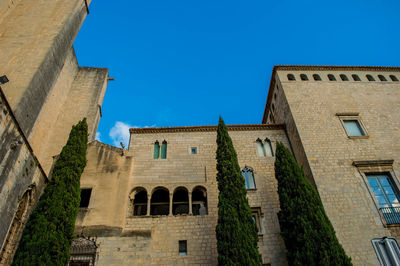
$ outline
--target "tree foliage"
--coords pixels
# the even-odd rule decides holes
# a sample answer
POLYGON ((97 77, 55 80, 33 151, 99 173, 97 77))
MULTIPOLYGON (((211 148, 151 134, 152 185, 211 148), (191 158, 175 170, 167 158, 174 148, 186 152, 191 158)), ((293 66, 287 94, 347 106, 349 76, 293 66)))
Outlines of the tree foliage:
POLYGON ((351 265, 351 260, 345 253, 343 248, 336 238, 335 232, 325 212, 321 201, 317 191, 306 178, 303 170, 299 167, 291 153, 282 143, 278 143, 276 151, 275 174, 278 181, 278 190, 281 210, 278 215, 281 231, 287 250, 287 258, 290 265, 351 265))
POLYGON ((251 215, 251 211, 246 196, 245 182, 239 166, 236 153, 224 122, 220 116, 217 134, 217 151, 216 155, 217 163, 217 177, 219 193, 218 212, 218 224, 216 229, 218 256, 218 265, 261 265, 261 258, 258 252, 257 243, 258 242, 257 229, 251 215))
POLYGON ((69 260, 69 251, 73 236, 75 220, 79 209, 80 199, 80 178, 86 163, 86 154, 88 138, 88 132, 86 120, 85 118, 76 125, 72 127, 67 143, 63 148, 53 168, 52 177, 41 196, 37 206, 32 213, 23 232, 18 248, 14 257, 13 265, 67 265, 69 260))

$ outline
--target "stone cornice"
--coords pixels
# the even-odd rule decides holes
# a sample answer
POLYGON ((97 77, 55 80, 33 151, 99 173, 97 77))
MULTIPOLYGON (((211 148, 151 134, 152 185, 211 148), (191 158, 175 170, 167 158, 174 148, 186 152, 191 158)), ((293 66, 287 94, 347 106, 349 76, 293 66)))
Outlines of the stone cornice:
MULTIPOLYGON (((161 127, 155 128, 157 127, 151 128, 129 128, 130 133, 137 134, 161 133, 189 132, 210 132, 218 130, 216 125, 207 125, 205 126, 198 126, 176 127, 161 127)), ((277 129, 284 129, 284 125, 280 124, 251 124, 249 125, 227 125, 229 131, 252 131, 256 130, 277 129)))
POLYGON ((386 160, 367 160, 353 161, 352 165, 356 166, 357 167, 369 167, 386 166, 392 166, 394 162, 394 160, 390 159, 386 160))
POLYGON ((375 66, 343 66, 315 65, 275 65, 273 71, 282 70, 294 70, 315 71, 326 71, 330 70, 357 71, 399 71, 400 73, 400 67, 375 66))
POLYGON ((276 81, 275 80, 276 72, 280 70, 287 71, 291 70, 294 71, 301 71, 299 70, 308 71, 336 71, 340 70, 347 71, 389 71, 400 72, 400 67, 396 67, 374 66, 339 66, 319 65, 321 66, 313 65, 275 65, 272 72, 268 92, 267 100, 264 111, 264 112, 261 124, 267 122, 268 108, 271 103, 276 81))

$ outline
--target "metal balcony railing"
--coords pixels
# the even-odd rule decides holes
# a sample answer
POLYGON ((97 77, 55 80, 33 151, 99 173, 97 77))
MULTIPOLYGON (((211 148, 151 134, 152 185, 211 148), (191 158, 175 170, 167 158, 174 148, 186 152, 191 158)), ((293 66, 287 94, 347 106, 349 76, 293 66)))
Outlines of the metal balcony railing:
POLYGON ((385 219, 387 224, 400 224, 400 207, 383 207, 385 208, 380 208, 380 210, 383 215, 385 219))

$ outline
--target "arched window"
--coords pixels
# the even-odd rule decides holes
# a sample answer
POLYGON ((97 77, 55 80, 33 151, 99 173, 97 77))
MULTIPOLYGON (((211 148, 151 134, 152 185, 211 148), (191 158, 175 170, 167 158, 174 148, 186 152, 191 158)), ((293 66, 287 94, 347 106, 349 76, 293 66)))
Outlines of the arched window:
POLYGON ((148 200, 147 195, 147 191, 143 188, 139 188, 134 191, 136 192, 133 199, 133 215, 136 216, 145 216, 147 213, 147 204, 148 200))
POLYGON ((198 186, 199 187, 195 187, 192 192, 192 209, 193 215, 205 215, 208 213, 207 210, 207 192, 205 188, 204 187, 198 186))
POLYGON ((380 80, 381 81, 387 81, 385 77, 382 75, 378 75, 378 77, 380 80))
POLYGON ((266 156, 263 143, 262 142, 260 139, 257 139, 256 142, 258 155, 263 157, 266 156))
POLYGON ((152 194, 151 201, 151 205, 150 214, 153 215, 169 215, 169 192, 166 188, 158 187, 160 188, 156 188, 152 194))
POLYGON ((187 189, 183 187, 180 187, 176 189, 173 195, 173 215, 185 214, 189 214, 189 202, 188 193, 187 189))
POLYGON ((306 81, 308 80, 308 78, 306 74, 300 74, 300 76, 301 80, 306 81))
POLYGON ((340 77, 342 81, 349 81, 348 77, 344 74, 340 74, 340 77))
POLYGON ((158 159, 159 158, 159 154, 160 146, 158 141, 157 140, 154 144, 154 153, 153 157, 154 159, 158 159))
POLYGON ((294 75, 292 74, 288 74, 287 77, 289 81, 293 81, 296 80, 294 75))
POLYGON ((399 81, 397 77, 394 75, 390 75, 391 80, 397 82, 399 81))
POLYGON ((358 75, 354 74, 352 74, 352 77, 354 81, 361 81, 361 80, 358 75))
POLYGON ((315 81, 321 81, 322 80, 320 76, 321 75, 315 74, 313 74, 313 77, 315 81))
POLYGON ((242 171, 242 176, 244 177, 245 181, 246 190, 247 189, 254 189, 256 188, 255 184, 254 173, 252 168, 247 166, 246 165, 242 171))
POLYGON ((332 81, 336 81, 336 79, 334 75, 333 74, 329 74, 327 75, 329 80, 332 81))
POLYGON ((366 75, 366 76, 369 82, 370 81, 375 81, 375 80, 372 75, 368 75, 370 74, 366 75))
POLYGON ((271 142, 269 139, 266 139, 264 143, 264 146, 265 156, 273 156, 273 151, 272 147, 271 142))
POLYGON ((167 157, 167 143, 165 140, 162 142, 161 151, 161 159, 166 159, 167 157))
POLYGON ((3 265, 10 265, 12 261, 12 257, 16 248, 26 220, 28 211, 30 206, 31 206, 35 187, 33 186, 26 190, 19 202, 17 207, 16 212, 10 226, 1 251, 0 255, 1 261, 3 265))

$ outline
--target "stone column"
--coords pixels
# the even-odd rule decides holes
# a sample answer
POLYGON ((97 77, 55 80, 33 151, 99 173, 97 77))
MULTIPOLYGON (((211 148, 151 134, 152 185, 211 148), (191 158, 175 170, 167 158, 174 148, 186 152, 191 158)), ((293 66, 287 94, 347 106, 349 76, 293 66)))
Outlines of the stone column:
POLYGON ((189 215, 193 215, 192 210, 192 192, 190 192, 188 193, 189 199, 189 215))
POLYGON ((151 194, 148 193, 147 196, 148 200, 147 198, 147 212, 146 216, 150 216, 151 201, 151 194))
POLYGON ((170 199, 169 204, 169 216, 172 216, 172 212, 173 202, 173 193, 170 193, 169 201, 170 199))

